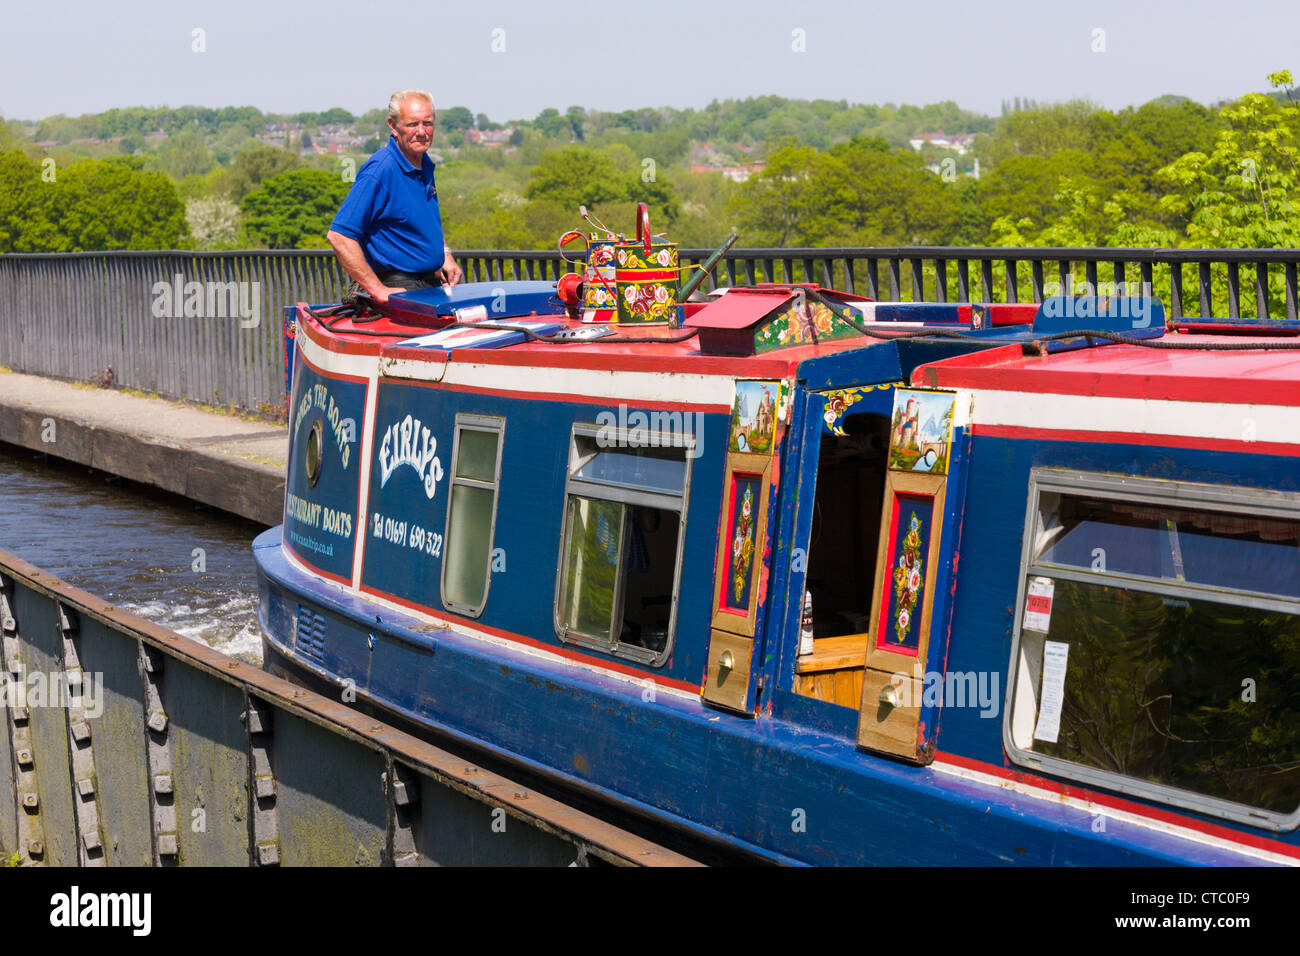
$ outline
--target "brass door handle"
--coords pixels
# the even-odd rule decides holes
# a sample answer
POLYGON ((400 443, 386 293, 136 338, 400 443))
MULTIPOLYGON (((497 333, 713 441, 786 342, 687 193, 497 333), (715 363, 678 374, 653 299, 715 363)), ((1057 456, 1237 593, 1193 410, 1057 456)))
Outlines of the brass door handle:
POLYGON ((879 697, 880 703, 885 704, 891 707, 898 707, 900 703, 900 698, 899 687, 891 684, 884 687, 881 691, 879 697))
POLYGON ((725 650, 720 656, 718 661, 720 669, 727 670, 732 670, 734 667, 734 656, 730 650, 725 650))

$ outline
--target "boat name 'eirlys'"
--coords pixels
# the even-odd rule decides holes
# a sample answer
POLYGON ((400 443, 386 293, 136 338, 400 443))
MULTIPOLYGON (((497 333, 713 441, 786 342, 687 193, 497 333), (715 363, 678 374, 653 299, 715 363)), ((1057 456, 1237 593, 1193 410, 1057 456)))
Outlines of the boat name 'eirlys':
POLYGON ((421 476, 427 497, 433 499, 438 483, 443 476, 443 468, 436 454, 437 440, 428 427, 409 414, 405 418, 386 429, 379 453, 381 488, 386 484, 394 470, 402 465, 409 465, 421 476))

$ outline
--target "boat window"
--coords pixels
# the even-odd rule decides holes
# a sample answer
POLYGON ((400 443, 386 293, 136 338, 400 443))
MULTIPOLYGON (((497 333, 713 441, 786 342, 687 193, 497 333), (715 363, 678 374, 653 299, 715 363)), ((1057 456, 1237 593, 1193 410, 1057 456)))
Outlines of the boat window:
POLYGON ((1293 521, 1180 507, 1157 507, 1144 503, 1056 495, 1044 502, 1043 533, 1037 560, 1041 564, 1120 573, 1168 581, 1178 581, 1255 592, 1270 593, 1300 599, 1300 563, 1295 559, 1300 545, 1300 525, 1293 521))
POLYGON ((504 419, 458 414, 453 449, 448 511, 441 583, 442 602, 447 609, 477 617, 485 607, 491 573, 492 549, 504 419))
POLYGON ((1290 830, 1300 818, 1300 497, 1202 485, 1079 474, 1046 469, 1033 473, 1017 621, 1007 748, 1017 763, 1247 823, 1290 830))
POLYGON ((579 424, 572 435, 562 548, 557 575, 556 629, 562 639, 658 666, 668 657, 675 625, 677 584, 691 449, 676 435, 621 433, 579 424))
POLYGON ((613 486, 634 489, 644 489, 679 495, 685 492, 686 459, 681 449, 652 447, 609 449, 600 448, 594 436, 575 435, 575 452, 577 459, 573 472, 574 476, 583 480, 613 486))

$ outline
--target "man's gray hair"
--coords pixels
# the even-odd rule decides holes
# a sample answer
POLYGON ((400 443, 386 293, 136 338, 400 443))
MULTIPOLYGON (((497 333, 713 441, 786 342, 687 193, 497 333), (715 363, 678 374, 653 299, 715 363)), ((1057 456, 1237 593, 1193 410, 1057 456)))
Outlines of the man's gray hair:
POLYGON ((417 89, 405 89, 392 93, 388 105, 388 118, 396 123, 401 105, 406 99, 416 97, 422 98, 428 103, 431 110, 435 109, 433 97, 428 91, 417 89))

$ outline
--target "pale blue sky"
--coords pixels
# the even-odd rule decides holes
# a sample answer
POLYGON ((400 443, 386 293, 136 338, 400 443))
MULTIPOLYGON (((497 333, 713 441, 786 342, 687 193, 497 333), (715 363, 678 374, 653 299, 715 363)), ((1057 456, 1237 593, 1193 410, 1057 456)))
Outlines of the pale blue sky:
POLYGON ((1001 101, 1018 95, 1048 102, 1082 96, 1114 109, 1173 92, 1208 102, 1267 87, 1265 73, 1286 67, 1300 76, 1300 0, 1096 0, 1092 2, 929 0, 884 3, 672 0, 581 0, 555 5, 517 0, 464 0, 407 5, 319 0, 306 5, 247 0, 131 0, 43 5, 8 1, 3 7, 0 114, 28 120, 59 112, 71 115, 133 105, 253 105, 265 111, 288 112, 342 106, 356 113, 382 105, 393 88, 428 87, 441 106, 464 105, 500 121, 576 104, 609 111, 647 106, 702 107, 711 100, 768 94, 869 103, 928 103, 951 99, 969 109, 997 115, 1001 101), (192 52, 195 28, 203 29, 206 52, 192 52), (1104 52, 1093 52, 1096 29, 1104 30, 1104 52))

